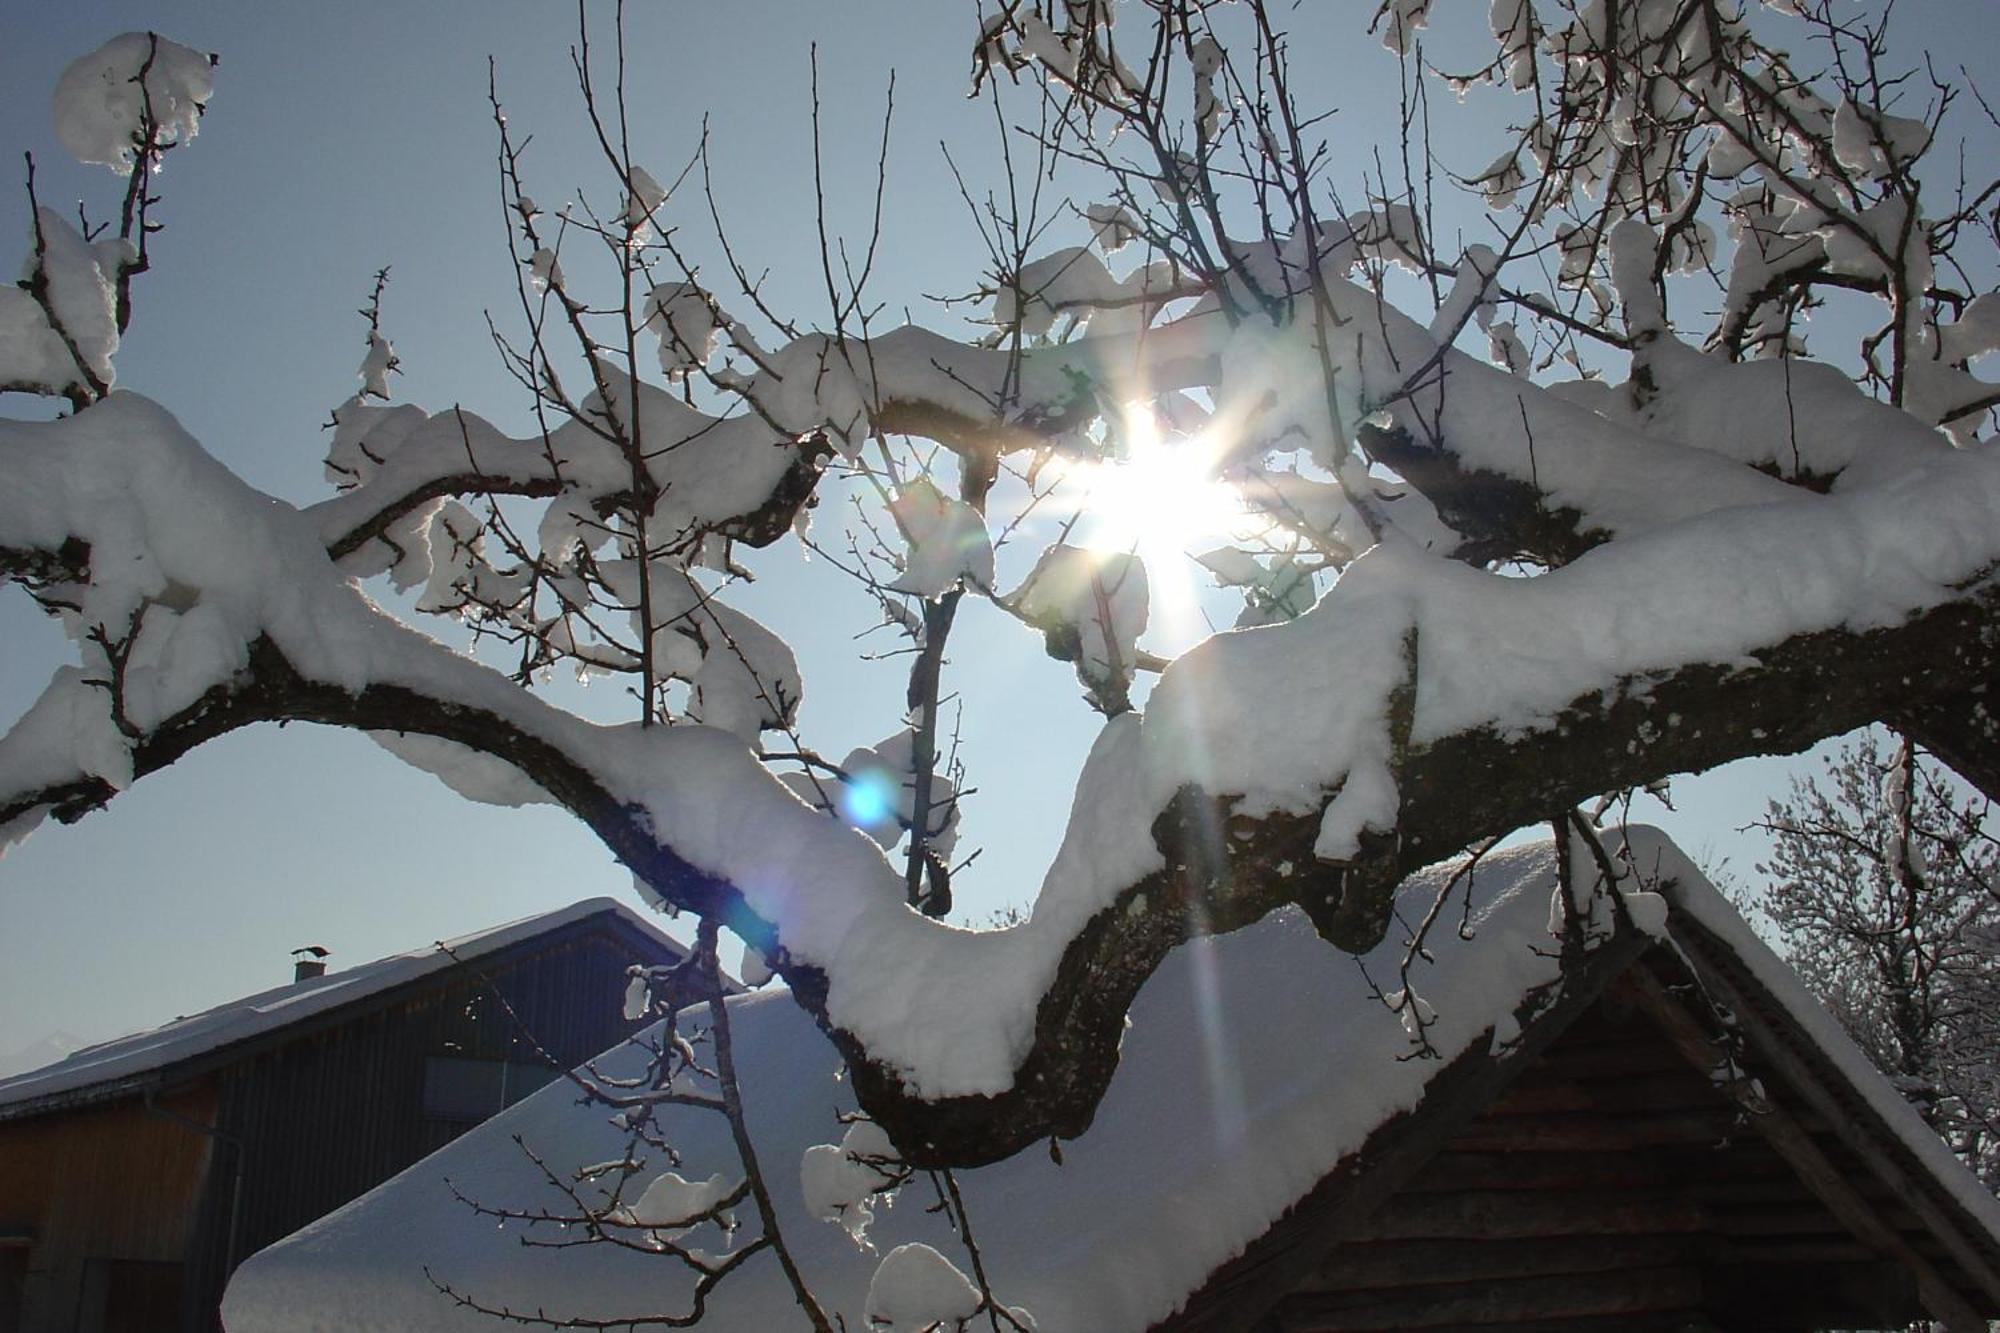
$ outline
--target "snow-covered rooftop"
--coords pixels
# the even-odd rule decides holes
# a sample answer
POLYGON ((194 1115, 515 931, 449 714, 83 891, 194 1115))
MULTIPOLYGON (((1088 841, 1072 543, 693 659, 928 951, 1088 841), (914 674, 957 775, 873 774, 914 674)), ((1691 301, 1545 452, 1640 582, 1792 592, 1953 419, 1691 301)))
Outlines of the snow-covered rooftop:
MULTIPOLYGON (((1559 971, 1548 931, 1554 860, 1547 844, 1492 853, 1475 870, 1470 941, 1445 924, 1410 980, 1437 1021, 1428 1034, 1443 1059, 1411 1059, 1409 1034, 1372 991, 1397 987, 1398 933, 1358 962, 1326 944, 1289 908, 1244 931, 1182 946, 1140 992, 1118 1070, 1091 1130, 1053 1155, 1035 1151, 957 1175, 996 1298, 1032 1312, 1041 1331, 1143 1329, 1164 1317, 1390 1118, 1417 1105, 1451 1057, 1514 1033, 1516 1006, 1559 971)), ((626 1137, 565 1085, 535 1095, 336 1213, 255 1256, 238 1271, 224 1308, 231 1333, 486 1329, 489 1319, 453 1306, 432 1278, 486 1304, 604 1318, 685 1306, 685 1273, 670 1260, 607 1247, 524 1248, 522 1226, 476 1216, 445 1183, 494 1208, 564 1207, 521 1148, 525 1145, 559 1172, 621 1156, 626 1137)), ((878 1264, 899 1245, 921 1240, 968 1267, 920 1177, 893 1208, 878 1207, 864 1247, 806 1211, 799 1164, 808 1147, 842 1139, 836 1114, 853 1108, 834 1053, 806 1015, 782 993, 733 1001, 733 1026, 751 1129, 791 1247, 823 1302, 858 1327, 878 1264)), ((1686 913, 1739 953, 1785 1009, 1800 1019, 1880 1115, 1987 1229, 2000 1232, 2000 1213, 1687 859, 1655 831, 1633 830, 1630 851, 1647 874, 1673 881, 1672 913, 1686 913)), ((791 1328, 800 1318, 775 1262, 764 1254, 721 1284, 710 1300, 708 1326, 724 1330, 791 1328)), ((666 1122, 688 1180, 740 1172, 719 1116, 678 1112, 666 1122)), ((1450 870, 1418 874, 1403 889, 1407 907, 1428 905, 1450 870)), ((637 1070, 630 1048, 598 1062, 608 1076, 637 1070)), ((1637 899, 1633 919, 1657 926, 1664 903, 1637 899)))
POLYGON ((453 956, 469 962, 599 914, 610 914, 680 952, 686 950, 632 910, 612 898, 596 897, 447 941, 257 993, 157 1027, 77 1050, 56 1063, 0 1081, 0 1119, 83 1094, 114 1095, 126 1086, 136 1086, 155 1073, 368 998, 454 965, 453 956))

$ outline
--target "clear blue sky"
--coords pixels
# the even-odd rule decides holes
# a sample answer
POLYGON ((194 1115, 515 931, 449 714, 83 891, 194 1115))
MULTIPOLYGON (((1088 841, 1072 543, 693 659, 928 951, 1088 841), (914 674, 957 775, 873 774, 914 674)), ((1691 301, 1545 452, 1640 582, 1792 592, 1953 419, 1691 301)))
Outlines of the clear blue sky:
MULTIPOLYGON (((116 32, 143 27, 222 55, 217 94, 198 142, 169 158, 161 236, 118 367, 120 384, 154 396, 252 484, 294 503, 321 499, 322 421, 354 387, 363 327, 355 313, 378 266, 394 266, 385 324, 405 365, 397 397, 436 410, 456 402, 522 430, 525 404, 490 349, 481 312, 513 309, 485 88, 491 53, 517 133, 533 133, 530 188, 546 207, 583 187, 609 198, 569 75, 570 7, 514 0, 426 4, 273 5, 262 0, 155 1, 43 7, 0 23, 0 179, 0 235, 19 256, 27 231, 18 152, 35 151, 44 203, 111 210, 116 180, 64 161, 48 128, 47 95, 62 64, 116 32)), ((629 895, 625 873, 567 818, 549 809, 497 810, 467 804, 357 736, 300 727, 240 734, 200 751, 73 828, 47 827, 0 863, 0 1055, 55 1031, 98 1040, 287 980, 290 948, 321 943, 339 967, 599 893, 629 895)), ((811 322, 822 309, 812 227, 807 48, 818 40, 835 226, 853 235, 865 227, 884 88, 893 67, 898 108, 880 298, 926 319, 922 296, 967 291, 985 261, 936 146, 947 140, 978 186, 998 185, 990 108, 964 99, 973 6, 851 0, 730 3, 632 6, 633 111, 638 158, 664 180, 693 152, 704 112, 711 113, 719 193, 739 251, 769 272, 772 301, 811 322)), ((961 885, 972 919, 1030 898, 1061 829, 1075 768, 1096 727, 1069 675, 1020 630, 976 622, 955 642, 973 783, 966 838, 987 851, 961 885)), ((806 736, 834 755, 895 730, 903 677, 895 663, 856 663, 850 636, 871 619, 823 565, 803 567, 790 547, 758 562, 765 579, 748 605, 796 644, 807 671, 806 736)), ((1343 7, 1339 36, 1304 54, 1316 101, 1341 108, 1335 141, 1372 144, 1393 108, 1395 63, 1361 32, 1363 6, 1343 7)), ((1782 765, 1766 763, 1686 789, 1677 837, 1747 869, 1756 848, 1730 834, 1782 780, 1782 765)), ((0 593, 0 723, 22 711, 68 646, 17 590, 0 593)), ((1905 17, 1932 32, 1987 12, 1981 0, 1933 0, 1905 17)), ((671 216, 703 232, 697 200, 686 196, 671 216)))

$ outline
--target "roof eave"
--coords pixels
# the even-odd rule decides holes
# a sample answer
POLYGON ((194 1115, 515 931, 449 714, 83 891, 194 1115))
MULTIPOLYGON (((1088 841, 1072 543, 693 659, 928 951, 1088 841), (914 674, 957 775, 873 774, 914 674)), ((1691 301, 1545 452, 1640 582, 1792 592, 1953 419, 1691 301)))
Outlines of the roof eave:
POLYGON ((364 1010, 389 1006, 435 983, 440 977, 460 969, 471 970, 529 947, 608 926, 649 945, 666 944, 685 957, 687 946, 642 922, 616 903, 484 953, 455 958, 440 967, 379 989, 359 994, 288 1023, 258 1031, 177 1060, 42 1095, 0 1105, 1 1124, 118 1100, 147 1090, 182 1086, 221 1068, 341 1024, 364 1010))
POLYGON ((1248 1333, 1294 1287, 1308 1278, 1332 1250, 1395 1194, 1457 1133, 1508 1087, 1656 941, 1633 930, 1601 944, 1565 976, 1528 992, 1514 1011, 1521 1035, 1496 1053, 1492 1048, 1491 1029, 1429 1081, 1418 1106, 1382 1124, 1238 1257, 1210 1274, 1175 1314, 1155 1325, 1152 1333, 1248 1333))

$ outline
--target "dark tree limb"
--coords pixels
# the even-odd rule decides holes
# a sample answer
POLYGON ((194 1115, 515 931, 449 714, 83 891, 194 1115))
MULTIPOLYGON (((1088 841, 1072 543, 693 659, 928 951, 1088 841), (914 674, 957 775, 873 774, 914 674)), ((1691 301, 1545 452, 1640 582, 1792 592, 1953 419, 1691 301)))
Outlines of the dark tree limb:
MULTIPOLYGON (((674 904, 725 924, 769 958, 847 1059, 858 1098, 914 1167, 972 1165, 995 1160, 1041 1140, 1084 1133, 1115 1069, 1123 1017, 1143 982, 1191 931, 1232 931, 1287 903, 1305 906, 1334 945, 1355 952, 1373 947, 1386 931, 1388 895, 1406 874, 1483 838, 1523 826, 1601 792, 1639 785, 1668 772, 1701 771, 1744 755, 1789 753, 1870 722, 1889 720, 1947 740, 1935 749, 1991 795, 2000 795, 2000 742, 1982 693, 2000 673, 2000 636, 1992 629, 2000 588, 1990 577, 1896 627, 1801 634, 1756 653, 1747 664, 1697 664, 1630 679, 1573 700, 1542 728, 1526 735, 1483 726, 1416 744, 1405 720, 1391 758, 1402 805, 1394 832, 1364 836, 1352 862, 1314 860, 1320 815, 1232 816, 1226 795, 1185 788, 1152 827, 1166 866, 1126 888, 1070 941, 1038 1009, 1033 1041, 1005 1094, 925 1100, 827 1016, 828 976, 785 950, 783 924, 758 917, 735 886, 696 867, 654 833, 652 819, 608 790, 583 756, 528 731, 521 720, 389 683, 354 690, 306 678, 268 638, 252 643, 246 670, 136 741, 134 777, 160 770, 200 743, 254 722, 296 720, 435 736, 508 761, 591 828, 610 850, 674 904)), ((0 824, 42 806, 71 821, 117 794, 103 779, 84 777, 0 795, 0 824)))
POLYGON ((1584 526, 1582 515, 1573 507, 1549 505, 1539 490, 1528 482, 1464 465, 1450 450, 1429 446, 1400 426, 1385 428, 1363 423, 1358 432, 1359 444, 1370 459, 1390 468, 1431 502, 1441 518, 1464 539, 1451 556, 1472 563, 1526 559, 1551 568, 1566 564, 1584 552, 1610 539, 1608 531, 1584 526))

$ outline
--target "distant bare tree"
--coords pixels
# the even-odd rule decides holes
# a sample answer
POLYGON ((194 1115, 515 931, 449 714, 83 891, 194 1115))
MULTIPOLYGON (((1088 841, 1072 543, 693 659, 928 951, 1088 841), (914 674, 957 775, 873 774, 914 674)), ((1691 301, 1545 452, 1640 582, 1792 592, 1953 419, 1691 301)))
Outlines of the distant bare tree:
POLYGON ((1844 745, 1819 777, 1795 780, 1789 800, 1773 801, 1757 825, 1776 839, 1771 859, 1757 868, 1769 883, 1757 906, 1777 932, 1788 959, 1866 1053, 1989 1187, 2000 1188, 2000 848, 1991 801, 1968 791, 1908 741, 1887 752, 1872 734, 1844 745))

